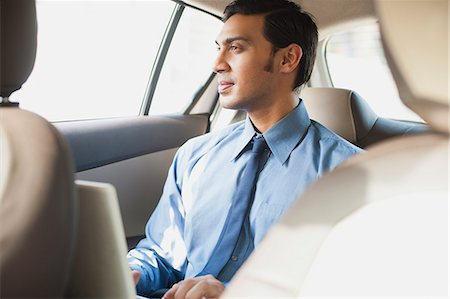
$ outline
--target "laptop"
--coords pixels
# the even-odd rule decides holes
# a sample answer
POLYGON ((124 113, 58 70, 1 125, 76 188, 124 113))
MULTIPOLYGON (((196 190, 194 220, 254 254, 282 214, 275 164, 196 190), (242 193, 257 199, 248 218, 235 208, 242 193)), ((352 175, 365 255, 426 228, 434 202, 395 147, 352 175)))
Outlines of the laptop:
POLYGON ((123 224, 115 188, 111 184, 82 181, 76 181, 77 190, 79 199, 79 220, 74 259, 67 290, 67 296, 77 298, 137 298, 135 287, 130 269, 126 260, 127 247, 123 224))

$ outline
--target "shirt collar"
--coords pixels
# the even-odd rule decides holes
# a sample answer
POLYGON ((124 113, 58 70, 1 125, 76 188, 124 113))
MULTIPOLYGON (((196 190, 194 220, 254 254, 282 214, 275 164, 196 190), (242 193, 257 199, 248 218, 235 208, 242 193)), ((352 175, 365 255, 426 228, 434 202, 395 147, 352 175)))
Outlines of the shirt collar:
POLYGON ((245 126, 243 131, 239 137, 238 138, 236 146, 232 154, 231 159, 231 160, 235 160, 242 153, 244 149, 249 143, 255 134, 257 134, 251 121, 249 117, 247 115, 245 122, 245 126))
MULTIPOLYGON (((281 164, 285 163, 289 157, 292 151, 303 138, 311 122, 303 101, 299 101, 301 102, 288 114, 269 129, 263 135, 272 153, 281 164)), ((247 115, 245 122, 245 127, 238 140, 235 150, 233 151, 232 160, 236 159, 242 152, 256 133, 252 123, 247 115)))

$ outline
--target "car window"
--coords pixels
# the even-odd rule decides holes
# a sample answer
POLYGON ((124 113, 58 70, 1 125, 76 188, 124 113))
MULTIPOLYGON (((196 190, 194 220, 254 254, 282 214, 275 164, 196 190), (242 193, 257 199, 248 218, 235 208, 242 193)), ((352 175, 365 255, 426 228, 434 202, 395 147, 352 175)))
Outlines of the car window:
POLYGON ((378 24, 374 23, 336 34, 329 38, 325 48, 326 54, 326 59, 330 76, 334 87, 350 89, 359 93, 379 116, 395 119, 417 121, 423 121, 417 115, 406 107, 400 100, 396 86, 386 61, 381 42, 379 28, 378 24))
POLYGON ((20 90, 12 95, 11 100, 20 102, 22 108, 34 111, 51 121, 74 120, 138 115, 155 58, 165 30, 170 19, 175 3, 170 1, 52 1, 38 0, 36 5, 38 22, 38 48, 34 69, 29 79, 20 90))
POLYGON ((213 62, 217 54, 215 40, 222 26, 222 22, 217 18, 197 10, 186 7, 183 12, 178 26, 174 36, 161 72, 155 92, 153 96, 150 108, 150 114, 163 114, 183 112, 191 102, 194 96, 207 80, 211 74, 213 62))

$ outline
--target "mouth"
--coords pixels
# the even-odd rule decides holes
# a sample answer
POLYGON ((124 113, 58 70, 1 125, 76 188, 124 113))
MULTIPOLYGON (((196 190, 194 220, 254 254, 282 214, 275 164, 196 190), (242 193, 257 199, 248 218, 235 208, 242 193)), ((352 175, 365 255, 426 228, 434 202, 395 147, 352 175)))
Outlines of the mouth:
POLYGON ((219 93, 222 94, 230 92, 232 88, 234 85, 234 83, 230 81, 219 81, 218 90, 219 93))

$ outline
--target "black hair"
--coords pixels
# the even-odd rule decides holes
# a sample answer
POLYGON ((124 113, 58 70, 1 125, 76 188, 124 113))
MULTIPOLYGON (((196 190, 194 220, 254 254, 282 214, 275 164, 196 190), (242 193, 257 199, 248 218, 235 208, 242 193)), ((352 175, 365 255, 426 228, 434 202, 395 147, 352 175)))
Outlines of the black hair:
POLYGON ((278 49, 284 48, 293 43, 297 44, 302 48, 303 54, 299 66, 293 88, 294 89, 304 84, 310 79, 315 60, 318 41, 318 31, 313 16, 303 10, 299 5, 287 0, 235 0, 225 8, 223 19, 224 22, 232 16, 236 14, 248 15, 265 14, 265 20, 263 34, 268 41, 272 43, 272 55, 274 55, 278 49))

